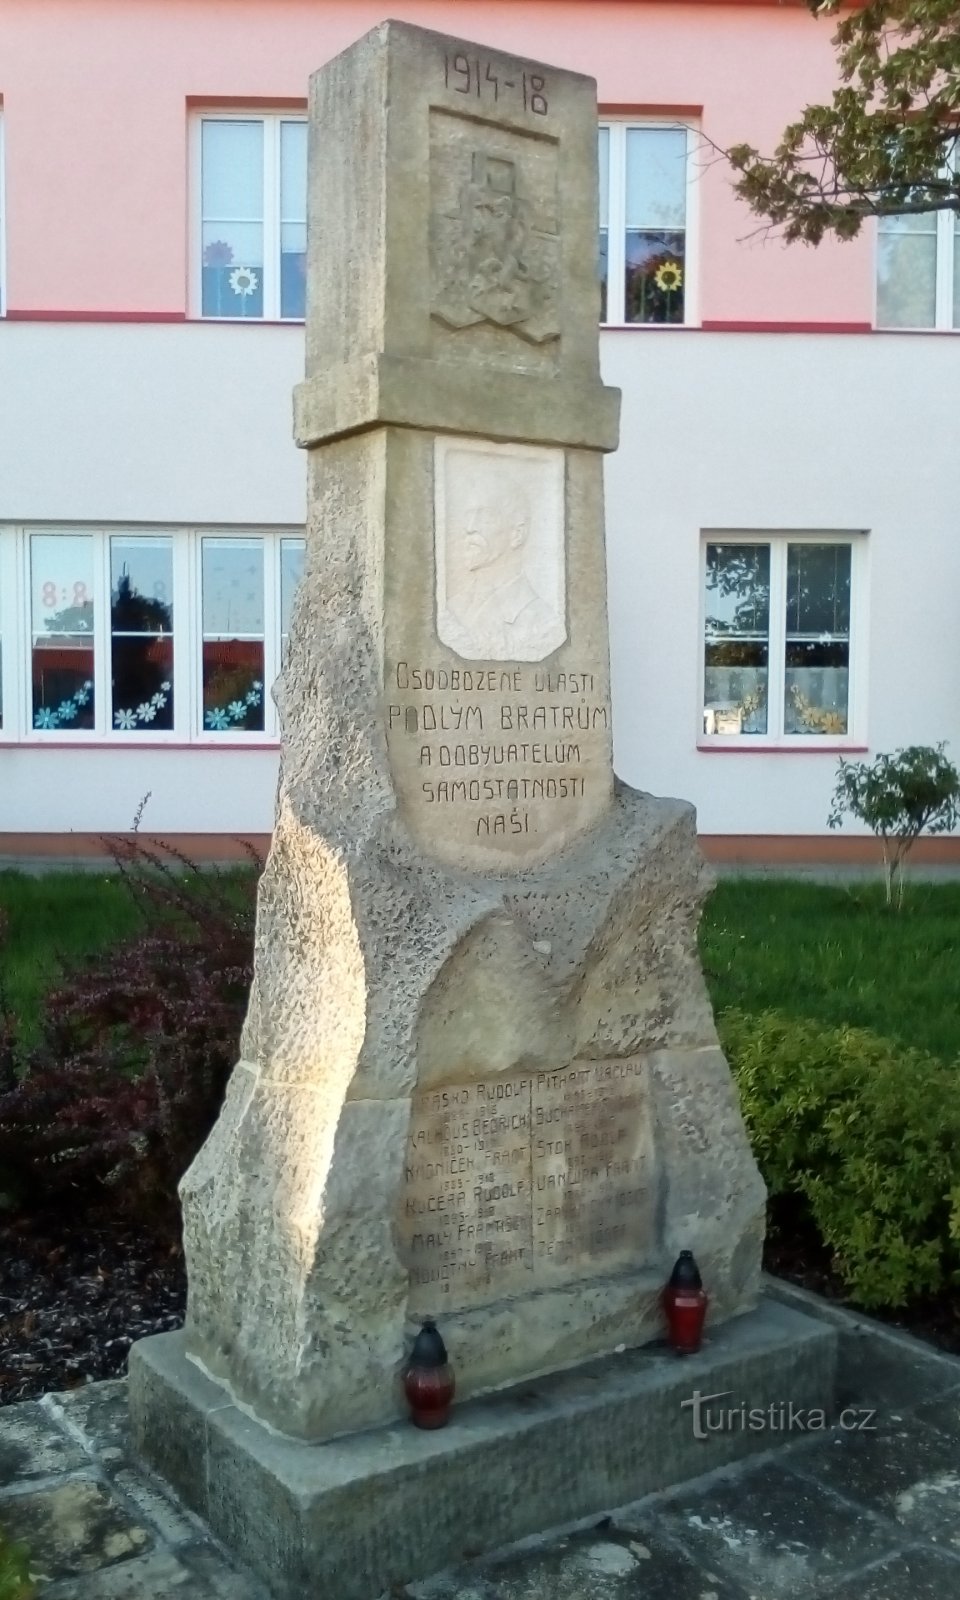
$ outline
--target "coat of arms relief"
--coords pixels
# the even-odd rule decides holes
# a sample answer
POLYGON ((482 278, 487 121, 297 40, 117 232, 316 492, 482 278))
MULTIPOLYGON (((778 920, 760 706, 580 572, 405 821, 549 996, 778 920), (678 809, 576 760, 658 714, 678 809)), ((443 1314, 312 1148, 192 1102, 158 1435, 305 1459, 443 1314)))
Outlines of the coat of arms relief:
POLYGON ((559 290, 560 238, 556 228, 555 208, 534 204, 521 163, 502 155, 476 149, 459 151, 461 167, 469 160, 468 172, 459 182, 455 204, 435 207, 432 215, 433 318, 455 331, 486 323, 509 330, 532 345, 541 346, 560 337, 559 290))

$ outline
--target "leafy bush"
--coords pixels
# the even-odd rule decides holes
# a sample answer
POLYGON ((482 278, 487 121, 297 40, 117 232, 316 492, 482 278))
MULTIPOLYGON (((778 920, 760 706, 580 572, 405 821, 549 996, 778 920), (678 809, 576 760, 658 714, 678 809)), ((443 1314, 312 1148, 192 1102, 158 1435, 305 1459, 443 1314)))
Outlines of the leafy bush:
POLYGON ((224 877, 202 872, 186 859, 136 843, 124 846, 118 863, 146 919, 144 932, 72 971, 47 998, 41 1021, 41 1043, 19 1055, 10 1017, 0 1025, 0 1189, 19 1206, 69 1201, 77 1207, 108 1203, 144 1224, 168 1229, 177 1212, 176 1185, 215 1120, 237 1049, 251 979, 256 880, 253 873, 224 877))
POLYGON ((903 865, 918 836, 925 831, 934 834, 951 831, 960 820, 960 775, 945 755, 942 742, 935 747, 913 746, 877 756, 873 763, 840 761, 828 822, 830 828, 840 827, 847 812, 866 823, 881 841, 887 904, 893 904, 895 886, 897 907, 903 903, 903 865))
POLYGON ((0 1529, 0 1600, 31 1600, 37 1591, 29 1573, 28 1554, 24 1546, 8 1542, 0 1529))
POLYGON ((957 1067, 919 1051, 903 1049, 865 1030, 821 1027, 768 1012, 756 1017, 730 1010, 718 1018, 721 1037, 739 1084, 743 1110, 755 1153, 772 1197, 801 1196, 823 1240, 834 1251, 835 1265, 854 1298, 865 1307, 898 1306, 915 1296, 936 1292, 957 1278, 960 1265, 960 1100, 956 1094, 957 1067))

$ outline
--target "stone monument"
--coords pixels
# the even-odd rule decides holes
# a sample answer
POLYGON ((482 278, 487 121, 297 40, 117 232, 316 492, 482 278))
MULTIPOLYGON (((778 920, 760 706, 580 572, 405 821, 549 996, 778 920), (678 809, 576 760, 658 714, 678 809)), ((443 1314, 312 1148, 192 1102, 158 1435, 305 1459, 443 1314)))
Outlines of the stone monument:
MULTIPOLYGON (((694 1249, 710 1293, 713 1328, 757 1300, 764 1200, 699 967, 695 932, 705 884, 691 807, 621 786, 612 772, 602 475, 603 454, 617 447, 619 394, 600 383, 598 349, 596 98, 592 80, 389 21, 314 75, 310 92, 309 265, 306 378, 295 395, 296 440, 309 452, 308 556, 277 696, 284 732, 274 839, 260 888, 254 981, 240 1054, 219 1123, 182 1184, 189 1290, 187 1327, 162 1358, 143 1346, 132 1367, 140 1444, 214 1522, 211 1417, 240 1430, 230 1447, 264 1464, 276 1432, 304 1442, 339 1440, 338 1450, 291 1456, 293 1478, 354 1459, 357 1431, 388 1427, 404 1414, 400 1371, 421 1318, 437 1319, 464 1400, 646 1343, 664 1332, 658 1295, 681 1246, 694 1249)), ((247 1537, 236 1509, 218 1522, 226 1538, 247 1537)))

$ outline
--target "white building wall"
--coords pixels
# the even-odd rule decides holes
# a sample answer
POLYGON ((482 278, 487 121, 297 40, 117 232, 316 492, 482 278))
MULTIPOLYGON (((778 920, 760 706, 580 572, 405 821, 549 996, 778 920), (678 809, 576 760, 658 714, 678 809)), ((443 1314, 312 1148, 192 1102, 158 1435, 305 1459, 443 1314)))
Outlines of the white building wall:
MULTIPOLYGON (((608 463, 607 524, 616 762, 622 777, 642 788, 693 799, 704 834, 822 834, 837 760, 836 751, 697 750, 700 715, 700 546, 702 529, 866 531, 866 601, 859 655, 869 749, 947 739, 960 757, 960 640, 956 622, 960 567, 955 484, 960 383, 955 344, 941 335, 743 334, 651 329, 601 335, 604 379, 623 388, 622 448, 608 463)), ((291 443, 291 390, 302 371, 303 329, 206 324, 23 324, 0 328, 0 523, 297 526, 304 517, 304 457, 291 443)), ((271 828, 277 750, 40 747, 0 742, 0 832, 125 830, 144 792, 152 795, 143 825, 151 831, 263 833, 271 828)))

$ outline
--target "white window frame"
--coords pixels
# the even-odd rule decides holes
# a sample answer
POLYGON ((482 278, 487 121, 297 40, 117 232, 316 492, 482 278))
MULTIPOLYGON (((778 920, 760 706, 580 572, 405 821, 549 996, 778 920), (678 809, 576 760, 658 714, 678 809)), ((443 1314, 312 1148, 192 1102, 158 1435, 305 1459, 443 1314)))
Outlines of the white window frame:
POLYGON ((280 578, 281 543, 285 540, 305 541, 302 527, 186 527, 126 524, 29 524, 0 526, 0 649, 3 653, 1 744, 77 746, 109 745, 127 749, 190 745, 217 748, 236 746, 277 746, 280 727, 270 689, 280 670, 281 583, 280 578), (30 540, 33 535, 89 536, 93 539, 94 605, 94 728, 80 730, 67 727, 43 729, 33 726, 30 540), (151 728, 125 730, 114 727, 110 691, 111 651, 111 578, 110 539, 125 536, 170 538, 172 547, 174 620, 173 633, 174 728, 167 730, 151 728), (201 540, 213 538, 262 538, 264 562, 264 729, 215 731, 205 727, 202 701, 201 540))
POLYGON ((189 133, 190 193, 189 259, 190 265, 190 315, 197 320, 228 324, 262 325, 273 321, 301 326, 306 319, 280 316, 280 291, 281 123, 286 122, 308 123, 306 110, 264 110, 258 107, 250 110, 236 109, 199 108, 191 113, 189 133), (264 131, 263 241, 264 251, 263 311, 260 317, 203 316, 202 300, 202 126, 205 121, 260 122, 264 131))
POLYGON ((781 749, 812 752, 842 749, 863 749, 866 745, 866 702, 868 539, 864 529, 849 530, 773 529, 758 530, 710 528, 701 530, 698 570, 699 594, 699 637, 696 724, 698 749, 745 750, 781 749), (785 614, 788 545, 805 544, 843 544, 851 547, 851 586, 847 732, 843 734, 823 733, 789 734, 784 732, 784 692, 786 637, 785 614), (771 548, 768 663, 767 733, 709 734, 704 732, 704 693, 706 658, 706 550, 711 544, 762 545, 771 548), (776 697, 769 691, 772 684, 777 686, 776 697))
POLYGON ((696 159, 698 130, 695 124, 680 118, 649 117, 641 115, 612 117, 600 113, 599 127, 609 129, 608 263, 607 268, 607 319, 600 324, 602 328, 687 328, 699 325, 699 191, 696 159), (686 194, 684 272, 684 318, 680 323, 634 323, 625 321, 626 135, 630 129, 682 131, 686 132, 686 194))

